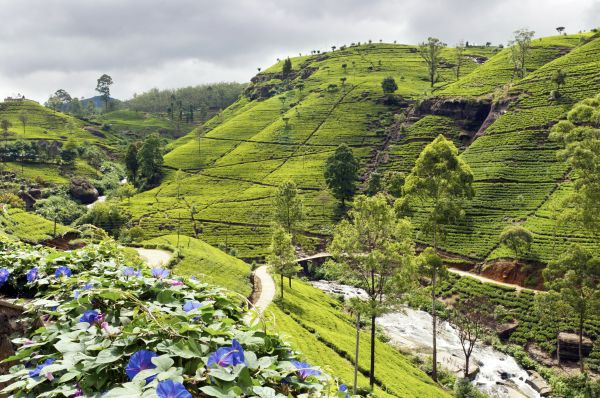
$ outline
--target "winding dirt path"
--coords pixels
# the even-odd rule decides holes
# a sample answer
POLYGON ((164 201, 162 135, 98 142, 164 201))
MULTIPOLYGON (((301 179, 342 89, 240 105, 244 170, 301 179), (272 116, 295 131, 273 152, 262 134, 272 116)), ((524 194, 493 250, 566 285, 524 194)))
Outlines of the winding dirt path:
POLYGON ((519 292, 523 290, 530 290, 534 292, 538 292, 538 290, 531 288, 525 288, 520 285, 502 282, 473 273, 452 268, 448 268, 449 272, 459 275, 463 277, 470 277, 485 283, 493 284, 513 288, 515 288, 516 291, 519 292))
POLYGON ((259 296, 255 303, 253 303, 258 313, 262 314, 271 303, 274 298, 276 293, 276 289, 274 281, 268 271, 268 267, 264 264, 255 270, 255 276, 259 279, 260 292, 259 296))
POLYGON ((166 265, 170 260, 172 253, 165 250, 140 248, 135 248, 135 249, 143 260, 151 267, 158 267, 166 265))

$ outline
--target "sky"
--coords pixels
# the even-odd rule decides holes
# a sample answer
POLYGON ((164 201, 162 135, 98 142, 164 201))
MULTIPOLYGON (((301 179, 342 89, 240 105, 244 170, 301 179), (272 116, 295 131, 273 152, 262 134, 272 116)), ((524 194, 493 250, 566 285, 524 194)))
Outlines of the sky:
POLYGON ((416 44, 430 36, 437 37, 451 45, 463 40, 475 43, 507 43, 515 29, 524 28, 534 30, 537 36, 553 35, 557 26, 565 26, 568 33, 600 26, 600 0, 236 0, 0 0, 2 20, 0 27, 0 98, 19 93, 42 102, 60 87, 77 97, 93 97, 97 78, 105 72, 113 77, 112 95, 116 98, 126 99, 152 88, 173 88, 222 81, 247 82, 256 72, 258 67, 266 68, 280 58, 366 40, 416 44))

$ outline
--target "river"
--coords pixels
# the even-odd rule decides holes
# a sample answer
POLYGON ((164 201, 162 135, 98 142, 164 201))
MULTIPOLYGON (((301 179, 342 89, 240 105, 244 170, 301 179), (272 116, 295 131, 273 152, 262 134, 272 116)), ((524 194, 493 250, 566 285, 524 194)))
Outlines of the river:
MULTIPOLYGON (((490 396, 496 398, 539 398, 542 396, 525 382, 531 378, 527 372, 518 364, 514 358, 497 350, 492 347, 481 344, 477 344, 472 353, 470 365, 471 371, 478 367, 479 371, 473 382, 476 387, 490 396)), ((382 328, 393 344, 417 354, 430 354, 432 347, 432 318, 428 312, 405 307, 399 312, 390 313, 378 318, 378 325, 382 328)), ((461 376, 464 365, 464 356, 457 332, 448 322, 440 322, 437 341, 438 351, 438 361, 446 368, 461 376)), ((339 295, 343 294, 346 299, 353 297, 366 297, 366 293, 360 289, 354 287, 331 282, 320 281, 311 283, 316 287, 326 292, 339 295)))

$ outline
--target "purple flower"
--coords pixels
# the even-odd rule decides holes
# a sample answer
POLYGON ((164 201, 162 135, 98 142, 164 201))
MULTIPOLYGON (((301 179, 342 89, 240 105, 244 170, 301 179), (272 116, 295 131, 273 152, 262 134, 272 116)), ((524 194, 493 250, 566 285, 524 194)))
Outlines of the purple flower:
POLYGON ((178 280, 171 280, 170 283, 172 286, 182 286, 184 283, 182 281, 178 280))
POLYGON ((39 270, 36 266, 28 271, 26 275, 27 281, 28 282, 30 283, 34 281, 38 278, 38 274, 39 270))
MULTIPOLYGON (((82 290, 89 290, 93 288, 94 287, 92 283, 86 283, 82 288, 82 290)), ((80 293, 80 291, 79 290, 75 290, 74 293, 74 298, 76 299, 79 297, 80 293)))
POLYGON ((29 376, 32 378, 40 376, 40 373, 43 368, 52 364, 55 362, 55 359, 49 358, 51 359, 48 359, 41 364, 40 364, 33 370, 29 371, 29 376))
POLYGON ((196 309, 201 307, 202 305, 199 301, 193 300, 188 300, 190 301, 186 301, 183 306, 183 310, 186 312, 189 312, 196 309))
MULTIPOLYGON (((131 381, 140 371, 148 369, 153 369, 157 366, 150 360, 158 355, 155 352, 147 350, 139 350, 132 355, 127 365, 126 369, 126 373, 131 381)), ((148 382, 152 381, 156 376, 156 375, 149 377, 145 380, 148 382)))
POLYGON ((7 282, 10 275, 10 272, 5 268, 1 268, 0 271, 0 287, 5 283, 7 282))
POLYGON ((159 382, 157 387, 156 392, 159 398, 192 398, 192 396, 187 390, 183 384, 169 380, 166 380, 159 382))
POLYGON ((69 277, 72 275, 72 272, 70 268, 66 266, 61 266, 57 268, 54 274, 55 278, 60 279, 62 276, 69 277))
POLYGON ((133 276, 137 277, 141 276, 141 271, 137 271, 132 267, 125 267, 122 272, 124 276, 129 277, 133 276))
POLYGON ((312 370, 310 365, 304 362, 296 361, 290 361, 296 368, 298 371, 298 375, 301 380, 305 380, 308 377, 313 375, 316 376, 321 375, 321 372, 317 370, 313 369, 312 370))
POLYGON ((152 276, 158 279, 163 279, 168 277, 170 273, 170 271, 166 269, 160 268, 153 268, 152 271, 152 276))
POLYGON ((84 312, 84 313, 80 318, 79 322, 86 322, 90 324, 91 325, 97 322, 100 322, 103 318, 102 314, 95 310, 89 310, 84 312))
POLYGON ((345 398, 350 398, 350 394, 349 394, 347 386, 345 384, 341 384, 339 387, 339 392, 346 393, 345 396, 345 398))
POLYGON ((244 351, 242 347, 236 339, 233 339, 231 347, 224 347, 220 348, 215 352, 210 355, 208 361, 207 365, 210 367, 216 364, 221 367, 235 366, 241 364, 245 363, 244 351))

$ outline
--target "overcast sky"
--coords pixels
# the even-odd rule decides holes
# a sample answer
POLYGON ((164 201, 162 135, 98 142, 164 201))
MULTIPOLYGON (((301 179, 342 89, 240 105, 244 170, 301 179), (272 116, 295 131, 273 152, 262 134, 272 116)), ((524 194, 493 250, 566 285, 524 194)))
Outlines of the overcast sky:
POLYGON ((0 0, 0 97, 21 93, 30 98, 43 101, 58 88, 64 88, 74 96, 93 96, 97 77, 106 72, 114 78, 113 97, 124 99, 153 87, 170 88, 220 81, 248 81, 259 67, 267 68, 278 58, 368 39, 414 43, 435 35, 451 45, 459 41, 506 43, 515 29, 525 27, 534 30, 537 36, 552 35, 556 26, 565 26, 568 32, 591 29, 600 25, 600 0, 259 0, 0 0))

